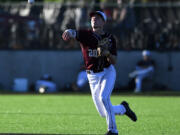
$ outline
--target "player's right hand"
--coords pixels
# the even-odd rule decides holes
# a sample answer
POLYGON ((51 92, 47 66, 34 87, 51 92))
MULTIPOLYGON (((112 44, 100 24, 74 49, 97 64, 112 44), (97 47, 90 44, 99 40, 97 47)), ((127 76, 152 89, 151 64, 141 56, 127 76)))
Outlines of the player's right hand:
POLYGON ((68 41, 70 38, 70 33, 68 31, 64 31, 62 35, 62 37, 64 41, 68 41))

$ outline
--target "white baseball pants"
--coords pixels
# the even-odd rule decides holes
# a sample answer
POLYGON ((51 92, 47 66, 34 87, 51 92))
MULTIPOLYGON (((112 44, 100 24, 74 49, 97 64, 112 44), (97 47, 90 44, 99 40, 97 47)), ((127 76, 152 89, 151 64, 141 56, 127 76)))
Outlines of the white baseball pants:
POLYGON ((123 115, 125 112, 126 111, 123 105, 112 105, 110 100, 110 96, 114 87, 116 77, 116 73, 115 69, 113 65, 111 65, 107 68, 104 68, 104 71, 98 73, 94 73, 92 72, 89 74, 87 74, 88 79, 94 104, 95 104, 97 110, 102 117, 106 117, 106 121, 108 126, 108 131, 110 130, 114 133, 118 133, 118 132, 115 120, 115 115, 123 115))

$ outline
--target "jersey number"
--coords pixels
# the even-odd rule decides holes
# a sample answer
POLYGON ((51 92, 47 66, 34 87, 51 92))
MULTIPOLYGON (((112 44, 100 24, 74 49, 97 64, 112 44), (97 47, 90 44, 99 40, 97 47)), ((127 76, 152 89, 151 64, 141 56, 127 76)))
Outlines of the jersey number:
POLYGON ((93 49, 88 49, 89 54, 88 52, 89 56, 90 57, 97 57, 98 56, 97 51, 97 50, 95 49, 91 50, 93 49))

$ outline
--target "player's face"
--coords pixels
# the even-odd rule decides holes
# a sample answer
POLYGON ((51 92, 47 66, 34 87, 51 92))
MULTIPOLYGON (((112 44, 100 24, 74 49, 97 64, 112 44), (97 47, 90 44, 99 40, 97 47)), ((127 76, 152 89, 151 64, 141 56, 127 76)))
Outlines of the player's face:
POLYGON ((96 29, 97 28, 103 28, 105 22, 104 21, 101 16, 97 15, 93 15, 91 18, 91 24, 92 28, 96 29))
POLYGON ((144 55, 143 58, 145 61, 149 60, 149 56, 144 55))

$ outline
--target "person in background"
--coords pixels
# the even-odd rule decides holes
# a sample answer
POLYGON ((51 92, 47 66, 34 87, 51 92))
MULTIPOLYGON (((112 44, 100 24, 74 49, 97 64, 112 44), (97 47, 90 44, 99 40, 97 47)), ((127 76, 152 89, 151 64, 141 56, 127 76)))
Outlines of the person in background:
POLYGON ((130 78, 135 78, 135 91, 133 92, 137 93, 141 92, 142 88, 142 81, 146 78, 152 78, 154 70, 155 65, 154 60, 151 59, 151 55, 150 51, 146 50, 145 49, 142 53, 143 59, 139 61, 138 62, 136 66, 136 67, 135 71, 131 72, 129 75, 130 78))
POLYGON ((116 36, 122 39, 123 40, 129 36, 134 30, 136 26, 136 20, 134 10, 133 3, 134 5, 134 0, 117 0, 117 6, 118 7, 114 8, 113 14, 113 18, 112 18, 115 22, 113 27, 114 32, 116 32, 116 36))
POLYGON ((76 82, 72 84, 72 87, 74 91, 87 91, 86 85, 87 87, 88 83, 88 80, 86 70, 84 65, 82 65, 81 64, 80 69, 77 76, 76 82))
POLYGON ((44 74, 40 79, 36 81, 35 86, 35 90, 38 92, 43 93, 47 92, 48 93, 54 92, 57 92, 57 87, 55 83, 54 81, 53 83, 52 77, 48 74, 44 74))

